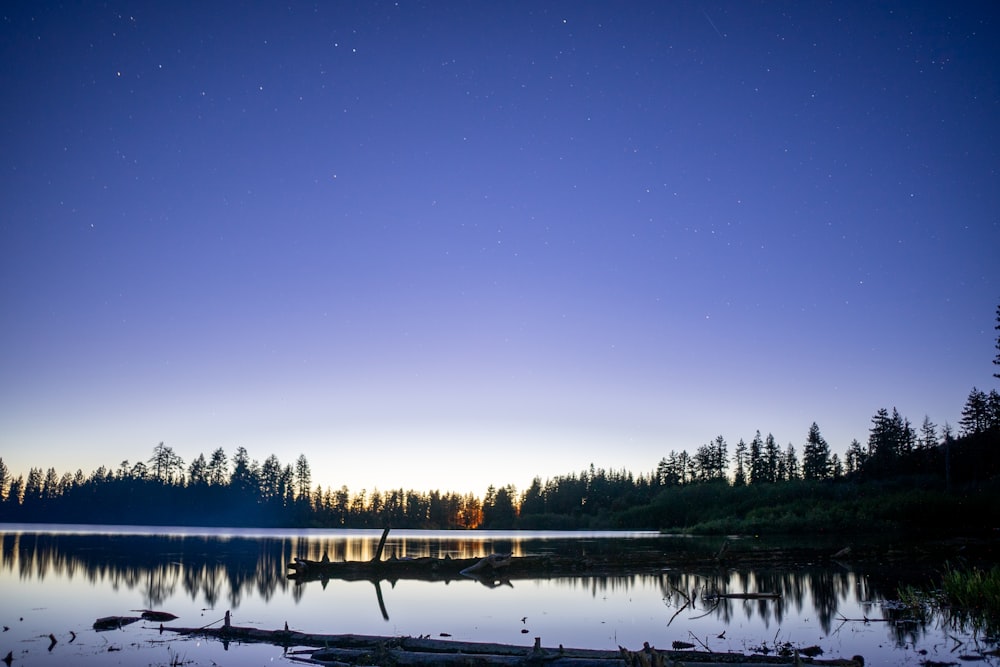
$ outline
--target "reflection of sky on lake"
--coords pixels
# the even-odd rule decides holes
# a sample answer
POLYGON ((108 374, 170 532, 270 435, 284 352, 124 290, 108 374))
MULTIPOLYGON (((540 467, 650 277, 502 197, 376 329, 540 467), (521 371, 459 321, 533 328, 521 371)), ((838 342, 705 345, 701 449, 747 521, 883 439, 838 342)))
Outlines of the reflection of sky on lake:
MULTIPOLYGON (((544 645, 612 649, 620 645, 640 648, 645 641, 665 649, 675 640, 706 644, 712 650, 745 652, 759 646, 786 642, 823 647, 827 657, 863 655, 873 664, 901 664, 918 659, 917 648, 943 657, 954 645, 937 625, 843 622, 842 618, 883 618, 881 599, 896 593, 882 573, 861 573, 847 567, 782 570, 666 570, 660 574, 516 580, 491 588, 473 580, 457 579, 446 583, 414 580, 291 582, 285 576, 286 563, 297 554, 319 557, 323 551, 361 561, 373 556, 378 532, 324 533, 213 536, 205 533, 174 537, 2 532, 0 572, 1 623, 12 629, 0 636, 0 653, 32 658, 32 664, 60 664, 71 655, 80 664, 105 664, 110 655, 119 664, 169 663, 168 648, 197 664, 220 663, 223 648, 216 642, 160 636, 156 624, 140 622, 118 631, 95 633, 92 622, 101 616, 136 615, 132 610, 161 609, 179 615, 176 625, 198 628, 218 620, 231 609, 234 624, 274 629, 287 625, 303 632, 450 637, 458 640, 502 642, 530 646, 538 636, 544 645), (780 600, 707 600, 705 592, 781 592, 780 600), (49 632, 60 640, 49 654, 49 632)), ((511 539, 507 534, 448 540, 448 534, 392 534, 386 554, 421 555, 434 551, 474 557, 502 544, 516 552, 575 547, 561 543, 511 539)), ((231 647, 248 659, 281 657, 280 648, 231 647)), ((648 547, 658 539, 646 536, 627 543, 648 547)), ((587 549, 600 549, 602 542, 589 542, 587 549)))

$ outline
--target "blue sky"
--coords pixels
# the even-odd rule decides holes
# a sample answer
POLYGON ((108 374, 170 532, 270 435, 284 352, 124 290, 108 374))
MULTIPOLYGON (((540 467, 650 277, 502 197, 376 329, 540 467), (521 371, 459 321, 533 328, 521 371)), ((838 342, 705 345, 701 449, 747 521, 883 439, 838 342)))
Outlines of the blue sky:
POLYGON ((732 447, 759 429, 800 450, 813 420, 837 453, 866 436, 874 411, 895 406, 914 422, 955 423, 971 387, 992 388, 995 307, 1000 300, 999 15, 991 3, 769 3, 421 3, 112 3, 61 7, 14 3, 0 10, 3 200, 0 222, 0 456, 16 474, 36 466, 65 472, 146 459, 161 440, 185 459, 243 445, 253 458, 308 456, 315 482, 336 487, 472 491, 600 466, 648 473, 671 449, 692 451, 721 433, 732 447))

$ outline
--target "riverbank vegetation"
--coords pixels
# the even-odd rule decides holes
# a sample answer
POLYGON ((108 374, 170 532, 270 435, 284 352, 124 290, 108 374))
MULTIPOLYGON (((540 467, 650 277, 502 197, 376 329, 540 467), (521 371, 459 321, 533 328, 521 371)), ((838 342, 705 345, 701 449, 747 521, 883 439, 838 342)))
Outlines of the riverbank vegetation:
POLYGON ((992 530, 1000 526, 1000 395, 973 390, 968 399, 958 437, 925 422, 918 435, 897 411, 879 410, 873 418, 867 446, 852 442, 843 461, 829 451, 816 423, 808 429, 801 463, 792 444, 780 450, 769 436, 754 435, 749 445, 740 440, 730 461, 727 443, 721 436, 690 454, 672 451, 649 473, 587 469, 543 481, 537 477, 523 492, 510 485, 488 488, 483 496, 438 491, 325 489, 312 486, 309 463, 302 455, 293 464, 283 464, 272 454, 261 464, 240 447, 231 460, 221 448, 186 465, 167 445, 157 444, 149 461, 98 469, 89 474, 33 469, 26 476, 12 477, 0 458, 0 521, 280 527, 349 527, 541 529, 647 529, 727 534, 884 531, 896 529, 928 534, 992 530))
POLYGON ((930 583, 924 587, 907 586, 898 593, 902 603, 920 616, 926 611, 942 613, 955 625, 965 630, 988 636, 995 636, 1000 630, 1000 566, 994 566, 989 569, 974 567, 961 568, 948 566, 940 576, 939 581, 930 583))
MULTIPOLYGON (((100 467, 89 474, 37 468, 15 478, 0 457, 0 522, 38 522, 272 527, 475 529, 637 529, 724 534, 881 532, 901 529, 921 535, 1000 530, 1000 393, 973 388, 966 399, 957 436, 949 424, 939 427, 926 416, 919 428, 895 409, 878 409, 872 418, 866 444, 854 439, 841 454, 833 453, 815 421, 806 430, 800 456, 793 442, 782 448, 771 433, 739 440, 732 449, 722 435, 693 450, 670 451, 647 473, 590 468, 545 480, 536 477, 524 491, 511 486, 490 486, 483 495, 397 489, 353 492, 345 485, 338 489, 313 487, 310 465, 304 455, 285 465, 273 453, 261 463, 240 446, 231 458, 221 447, 186 464, 168 445, 158 444, 147 461, 122 461, 116 468, 100 467)), ((994 363, 1000 366, 1000 336, 994 363)))

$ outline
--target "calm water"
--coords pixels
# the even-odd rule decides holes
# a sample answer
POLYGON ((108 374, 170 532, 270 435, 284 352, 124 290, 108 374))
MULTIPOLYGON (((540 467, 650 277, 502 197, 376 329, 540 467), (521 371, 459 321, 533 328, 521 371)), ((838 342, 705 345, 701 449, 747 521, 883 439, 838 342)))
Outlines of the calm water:
MULTIPOLYGON (((502 642, 530 646, 540 636, 543 645, 614 649, 621 645, 637 648, 647 641, 664 649, 677 640, 705 644, 713 650, 742 652, 786 642, 801 646, 820 645, 826 658, 864 655, 870 664, 915 664, 923 660, 953 661, 967 651, 973 639, 937 618, 906 619, 884 602, 895 596, 901 573, 873 567, 861 571, 849 564, 768 569, 671 569, 666 557, 660 574, 520 580, 492 587, 460 578, 446 583, 411 580, 295 583, 286 578, 286 564, 294 557, 366 560, 373 557, 380 531, 293 531, 35 526, 0 526, 0 625, 0 658, 11 650, 16 665, 94 664, 167 665, 175 658, 196 665, 296 664, 274 646, 232 645, 226 651, 219 642, 158 633, 158 624, 141 621, 115 631, 97 632, 91 628, 97 617, 138 615, 133 610, 164 610, 179 616, 174 625, 196 627, 219 623, 228 609, 235 624, 275 630, 287 625, 301 632, 449 636, 457 640, 502 642), (778 592, 780 600, 727 600, 686 605, 685 595, 695 590, 778 592), (867 623, 846 619, 874 619, 867 623)), ((613 552, 617 549, 641 549, 669 553, 686 550, 714 553, 721 541, 632 533, 393 531, 384 555, 475 557, 512 550, 516 554, 613 552)), ((921 584, 930 578, 912 573, 921 584)))

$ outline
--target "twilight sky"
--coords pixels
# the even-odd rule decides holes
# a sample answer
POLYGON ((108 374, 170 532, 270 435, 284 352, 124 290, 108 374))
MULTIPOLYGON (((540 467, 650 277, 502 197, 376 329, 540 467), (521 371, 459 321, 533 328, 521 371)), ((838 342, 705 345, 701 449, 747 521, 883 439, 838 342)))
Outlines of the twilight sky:
POLYGON ((837 453, 866 436, 875 410, 895 406, 914 422, 956 423, 970 388, 991 389, 1000 269, 1000 12, 992 2, 400 2, 241 3, 6 3, 0 11, 0 169, 0 455, 16 476, 35 466, 73 472, 147 459, 161 440, 185 459, 245 445, 252 458, 308 456, 315 485, 469 492, 597 467, 647 472, 672 449, 692 451, 721 433, 732 448, 758 430, 800 450, 813 420, 837 453))

